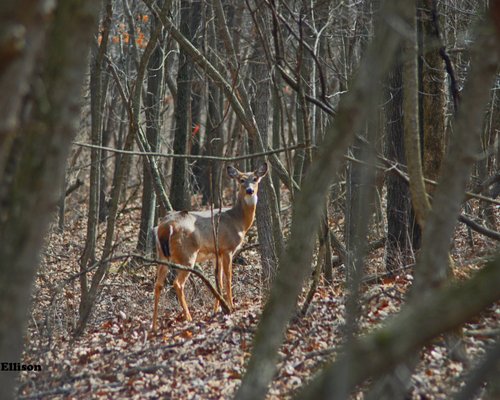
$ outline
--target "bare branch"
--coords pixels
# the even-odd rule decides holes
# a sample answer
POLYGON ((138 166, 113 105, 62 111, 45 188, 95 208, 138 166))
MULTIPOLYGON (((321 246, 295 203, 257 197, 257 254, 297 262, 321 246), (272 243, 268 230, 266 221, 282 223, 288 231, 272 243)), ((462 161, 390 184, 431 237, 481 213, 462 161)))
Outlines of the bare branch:
POLYGON ((77 142, 73 142, 74 145, 89 148, 96 148, 122 154, 141 156, 154 156, 166 158, 184 158, 191 159, 223 161, 228 162, 233 162, 248 159, 256 158, 268 155, 272 155, 297 149, 312 149, 317 147, 315 146, 307 146, 304 144, 298 144, 294 146, 265 151, 251 154, 231 157, 201 155, 179 154, 169 154, 158 152, 138 152, 125 150, 102 146, 99 146, 86 143, 77 142))

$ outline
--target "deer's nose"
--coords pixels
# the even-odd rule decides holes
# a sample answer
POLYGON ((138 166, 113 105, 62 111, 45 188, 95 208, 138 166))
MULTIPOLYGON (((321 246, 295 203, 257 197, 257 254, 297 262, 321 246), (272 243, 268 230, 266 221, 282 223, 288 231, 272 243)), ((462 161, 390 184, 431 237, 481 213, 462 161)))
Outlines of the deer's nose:
POLYGON ((254 192, 255 191, 251 188, 247 188, 246 191, 246 192, 248 195, 252 195, 254 192))

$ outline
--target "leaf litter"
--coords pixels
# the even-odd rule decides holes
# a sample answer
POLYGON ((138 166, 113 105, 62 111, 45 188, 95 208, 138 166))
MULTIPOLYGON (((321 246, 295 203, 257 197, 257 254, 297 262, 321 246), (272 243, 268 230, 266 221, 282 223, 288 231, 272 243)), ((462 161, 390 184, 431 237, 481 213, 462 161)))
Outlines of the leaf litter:
MULTIPOLYGON (((85 219, 82 213, 71 216, 63 234, 53 227, 47 240, 32 295, 32 306, 22 362, 42 365, 42 372, 21 373, 18 392, 19 399, 39 398, 98 399, 124 398, 144 399, 164 397, 175 399, 227 399, 233 397, 244 374, 262 307, 263 294, 260 288, 260 267, 258 251, 254 248, 242 253, 247 265, 234 265, 233 284, 236 309, 232 315, 213 314, 213 298, 198 279, 190 278, 187 288, 188 301, 193 315, 193 322, 183 322, 174 292, 166 285, 160 303, 160 327, 157 333, 150 332, 155 271, 153 267, 132 263, 116 262, 104 281, 101 292, 86 331, 80 338, 73 339, 72 332, 77 323, 80 292, 78 279, 71 279, 79 270, 79 260, 85 241, 85 219)), ((269 390, 268 399, 288 399, 327 362, 333 360, 343 341, 342 333, 345 319, 345 292, 342 268, 334 270, 334 283, 330 286, 320 285, 306 315, 290 324, 279 353, 278 372, 269 390)), ((439 338, 423 349, 417 370, 412 379, 412 399, 446 399, 463 384, 470 367, 479 361, 500 327, 500 304, 496 305, 466 325, 464 339, 471 365, 467 366, 448 358, 443 338, 439 338)), ((391 278, 384 277, 362 286, 360 333, 370 332, 399 310, 411 285, 411 272, 404 271, 391 278)), ((467 279, 479 265, 466 262, 492 249, 492 244, 480 236, 474 236, 474 249, 467 244, 467 236, 463 229, 457 229, 453 256, 457 263, 457 279, 467 279)), ((140 212, 136 208, 119 218, 116 237, 124 237, 115 250, 115 254, 134 253, 140 212)), ((383 274, 383 255, 380 251, 370 255, 368 274, 383 274)), ((255 243, 257 239, 254 226, 245 243, 255 243)), ((212 266, 205 266, 204 273, 213 279, 212 266)), ((363 398, 360 392, 352 398, 363 398)))

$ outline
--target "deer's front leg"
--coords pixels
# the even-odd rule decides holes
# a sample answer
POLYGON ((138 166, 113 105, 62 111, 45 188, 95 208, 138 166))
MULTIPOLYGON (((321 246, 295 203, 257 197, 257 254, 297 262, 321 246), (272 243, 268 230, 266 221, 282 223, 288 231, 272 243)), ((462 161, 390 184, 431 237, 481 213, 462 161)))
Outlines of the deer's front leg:
POLYGON ((186 281, 190 274, 190 272, 184 271, 178 271, 178 272, 173 284, 175 290, 180 304, 183 310, 183 316, 186 321, 192 321, 192 319, 185 297, 184 289, 186 281))
POLYGON ((232 293, 232 253, 228 252, 222 254, 222 260, 224 276, 226 293, 226 300, 231 311, 235 309, 234 308, 232 293))
MULTIPOLYGON (((215 269, 216 289, 220 292, 218 293, 222 294, 223 274, 223 270, 221 256, 218 256, 214 261, 215 265, 215 269)), ((216 314, 219 310, 220 303, 218 299, 216 298, 215 297, 214 312, 216 314)))

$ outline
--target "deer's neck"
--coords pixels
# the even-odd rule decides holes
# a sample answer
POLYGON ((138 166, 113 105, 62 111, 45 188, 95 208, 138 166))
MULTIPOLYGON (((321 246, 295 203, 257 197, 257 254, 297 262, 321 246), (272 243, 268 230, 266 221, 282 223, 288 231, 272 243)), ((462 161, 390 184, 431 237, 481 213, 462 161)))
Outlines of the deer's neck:
POLYGON ((238 196, 237 200, 230 212, 233 216, 241 221, 242 228, 245 233, 250 228, 254 221, 257 202, 257 195, 250 197, 242 196, 238 196))

